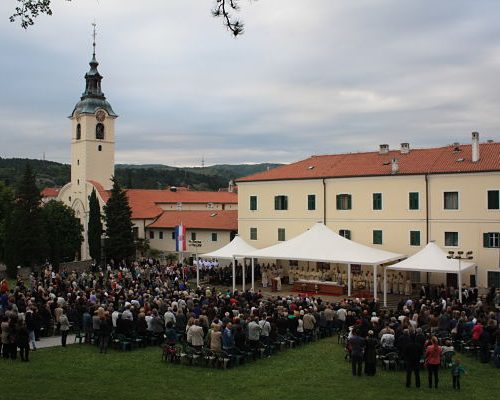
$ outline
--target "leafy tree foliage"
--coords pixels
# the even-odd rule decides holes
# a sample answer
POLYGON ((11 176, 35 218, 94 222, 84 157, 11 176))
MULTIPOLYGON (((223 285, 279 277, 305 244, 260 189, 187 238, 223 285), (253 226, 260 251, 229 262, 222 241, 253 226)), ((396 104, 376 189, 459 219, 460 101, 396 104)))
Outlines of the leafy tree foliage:
POLYGON ((43 260, 47 250, 45 239, 44 225, 40 206, 41 200, 40 192, 35 183, 35 176, 29 164, 26 164, 25 170, 23 176, 16 193, 16 198, 12 210, 7 216, 5 224, 5 260, 7 267, 7 272, 11 277, 15 277, 18 265, 25 266, 32 266, 43 260))
POLYGON ((52 200, 45 205, 42 209, 42 214, 44 222, 46 237, 48 248, 48 258, 52 265, 57 269, 61 261, 73 261, 77 252, 80 250, 83 239, 82 233, 83 229, 79 220, 75 215, 74 210, 58 201, 52 200))
POLYGON ((88 228, 87 232, 88 238, 89 250, 91 258, 97 261, 101 260, 101 238, 103 231, 101 210, 100 209, 99 201, 98 201, 95 189, 94 188, 89 199, 89 217, 88 228))
MULTIPOLYGON (((52 15, 51 4, 51 0, 17 0, 18 4, 13 15, 10 16, 10 21, 13 22, 20 20, 21 27, 25 29, 34 24, 34 19, 41 14, 52 15)), ((234 13, 239 11, 239 0, 214 0, 215 4, 212 13, 213 16, 222 18, 224 24, 227 28, 235 37, 243 33, 244 27, 243 23, 238 19, 234 17, 234 13)))
POLYGON ((111 191, 111 195, 107 203, 104 208, 106 227, 106 237, 105 245, 106 257, 114 259, 117 262, 121 260, 126 259, 134 255, 135 250, 131 218, 132 212, 125 191, 122 190, 117 180, 113 178, 113 187, 111 191))
POLYGON ((4 261, 4 254, 5 232, 5 225, 7 217, 9 214, 13 205, 13 194, 11 190, 0 180, 0 261, 4 261))

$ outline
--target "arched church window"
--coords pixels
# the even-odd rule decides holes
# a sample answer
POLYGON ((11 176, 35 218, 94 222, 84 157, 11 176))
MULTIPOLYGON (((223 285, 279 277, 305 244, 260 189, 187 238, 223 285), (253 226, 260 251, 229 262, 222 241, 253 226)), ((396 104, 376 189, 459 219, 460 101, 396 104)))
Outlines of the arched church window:
POLYGON ((104 138, 104 125, 102 123, 98 123, 96 126, 96 139, 103 140, 104 138))
POLYGON ((81 138, 81 124, 77 124, 76 129, 76 140, 80 140, 81 138))
POLYGON ((98 145, 98 151, 102 151, 102 146, 100 145, 98 145))

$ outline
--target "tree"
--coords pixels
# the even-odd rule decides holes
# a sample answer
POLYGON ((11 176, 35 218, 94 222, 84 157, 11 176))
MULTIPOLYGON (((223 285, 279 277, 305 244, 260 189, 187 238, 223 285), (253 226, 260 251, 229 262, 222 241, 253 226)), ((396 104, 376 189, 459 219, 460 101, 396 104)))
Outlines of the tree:
POLYGON ((87 230, 89 249, 91 258, 97 261, 101 260, 101 238, 103 231, 101 210, 100 209, 99 201, 98 201, 95 189, 93 189, 89 199, 89 215, 88 230, 87 230))
POLYGON ((11 190, 0 180, 0 261, 4 261, 4 255, 5 233, 5 225, 7 217, 8 216, 13 205, 13 194, 11 190))
POLYGON ((25 170, 22 179, 16 192, 16 197, 11 211, 6 218, 5 227, 5 260, 7 267, 7 273, 12 277, 16 276, 17 266, 31 267, 43 260, 47 249, 45 242, 44 226, 40 204, 41 204, 41 196, 35 182, 35 176, 29 164, 26 164, 25 170))
MULTIPOLYGON (((10 21, 14 22, 19 18, 21 26, 25 29, 34 24, 34 19, 38 17, 41 14, 52 15, 52 10, 50 6, 52 0, 17 0, 18 4, 13 15, 10 16, 10 21)), ((224 24, 231 33, 235 36, 242 34, 244 29, 244 24, 238 19, 234 17, 234 13, 239 11, 239 0, 215 0, 215 5, 212 11, 212 16, 222 18, 224 24)))
POLYGON ((126 193, 121 188, 116 179, 113 178, 113 187, 111 191, 111 196, 104 207, 106 227, 106 237, 105 245, 106 257, 114 259, 116 261, 127 259, 133 255, 135 251, 131 217, 132 213, 126 193))
POLYGON ((73 261, 82 244, 83 239, 82 234, 83 228, 73 209, 56 200, 51 200, 41 209, 45 227, 46 238, 48 247, 48 257, 54 267, 57 269, 61 261, 73 261))

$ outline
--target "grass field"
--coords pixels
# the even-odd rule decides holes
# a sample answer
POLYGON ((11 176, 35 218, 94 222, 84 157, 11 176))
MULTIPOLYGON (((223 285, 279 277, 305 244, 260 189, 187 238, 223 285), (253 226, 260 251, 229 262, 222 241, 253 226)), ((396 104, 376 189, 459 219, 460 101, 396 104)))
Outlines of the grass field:
POLYGON ((43 349, 30 353, 31 361, 25 364, 18 361, 0 360, 0 392, 5 399, 162 399, 308 399, 406 399, 437 399, 456 398, 486 400, 498 398, 500 391, 500 371, 489 365, 483 365, 466 357, 461 357, 469 372, 462 380, 462 392, 456 392, 451 387, 450 370, 440 370, 440 386, 438 390, 427 388, 426 370, 422 374, 422 388, 405 388, 405 372, 397 371, 384 372, 378 368, 376 377, 352 377, 349 364, 343 360, 343 348, 334 337, 299 348, 279 353, 268 359, 264 359, 226 371, 170 364, 161 361, 161 350, 157 348, 138 349, 131 352, 120 352, 112 350, 106 355, 99 354, 95 346, 81 345, 43 349))

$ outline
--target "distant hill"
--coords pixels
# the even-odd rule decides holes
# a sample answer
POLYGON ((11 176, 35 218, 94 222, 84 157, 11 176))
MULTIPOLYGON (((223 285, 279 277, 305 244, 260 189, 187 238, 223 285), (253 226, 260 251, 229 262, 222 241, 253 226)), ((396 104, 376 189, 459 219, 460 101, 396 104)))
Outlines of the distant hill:
MULTIPOLYGON (((178 168, 159 164, 141 165, 119 164, 115 166, 115 176, 124 188, 157 189, 169 186, 188 186, 195 190, 214 190, 227 187, 230 180, 276 167, 281 164, 261 163, 263 164, 215 165, 202 168, 198 167, 178 168)), ((32 159, 12 158, 8 159, 0 157, 0 180, 4 182, 9 186, 15 187, 22 174, 26 163, 30 164, 37 176, 37 183, 41 190, 46 187, 60 187, 69 182, 70 178, 70 165, 56 162, 32 159)))

